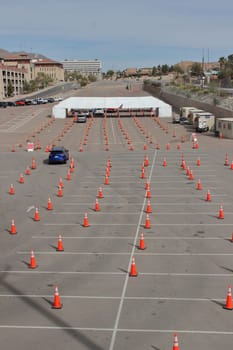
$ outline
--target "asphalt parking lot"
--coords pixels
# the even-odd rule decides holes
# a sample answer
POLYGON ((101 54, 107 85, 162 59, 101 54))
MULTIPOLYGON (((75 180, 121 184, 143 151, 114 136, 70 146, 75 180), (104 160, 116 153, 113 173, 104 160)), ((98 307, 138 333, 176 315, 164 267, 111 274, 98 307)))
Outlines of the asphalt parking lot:
MULTIPOLYGON (((2 348, 9 350, 17 345, 17 349, 53 349, 140 350, 144 349, 165 350, 173 349, 174 334, 178 335, 180 349, 195 349, 214 350, 231 348, 233 335, 233 312, 225 309, 228 287, 232 285, 233 258, 232 228, 233 197, 231 161, 233 160, 232 141, 202 134, 197 136, 199 142, 194 145, 190 132, 184 126, 171 124, 171 119, 135 116, 130 118, 103 118, 89 119, 86 124, 74 123, 72 119, 54 120, 49 117, 51 106, 42 106, 0 110, 0 149, 1 159, 0 178, 1 228, 0 282, 0 333, 2 348), (48 165, 46 147, 51 144, 64 145, 69 149, 75 165, 70 180, 66 180, 71 164, 48 165), (28 140, 41 145, 35 152, 27 152, 28 140), (57 287, 62 308, 54 309, 55 287, 57 287), (137 277, 130 276, 133 257, 136 263, 137 277), (57 251, 58 235, 61 235, 64 251, 57 251), (139 250, 140 238, 143 232, 146 250, 139 250), (31 253, 33 249, 37 267, 31 268, 31 253), (62 197, 58 197, 58 187, 61 180, 63 185, 62 197), (47 210, 47 204, 50 197, 54 210, 47 210), (10 184, 14 185, 15 195, 9 195, 10 184), (84 216, 86 212, 89 227, 84 227, 84 216), (17 233, 11 233, 13 219, 17 233), (147 198, 146 184, 148 184, 151 197, 147 198), (101 187, 104 198, 97 198, 101 187), (211 196, 211 202, 206 200, 208 189, 211 196), (39 221, 35 220, 36 207, 39 213, 39 221), (187 174, 187 168, 192 171, 193 179, 187 174), (150 165, 142 167, 147 157, 150 165), (222 207, 224 219, 218 218, 222 207), (22 173, 25 183, 18 182, 22 173), (230 164, 224 166, 227 156, 230 164), (30 167, 30 176, 24 173, 30 167), (96 211, 96 198, 100 209, 96 211), (152 212, 146 213, 149 204, 152 212), (31 169, 34 161, 37 169, 31 169), (185 161, 185 170, 180 166, 185 161), (151 227, 146 227, 147 218, 151 227), (197 189, 198 181, 202 189, 197 189)), ((91 95, 95 93, 86 89, 86 93, 91 95)), ((114 94, 114 86, 109 91, 114 94)))

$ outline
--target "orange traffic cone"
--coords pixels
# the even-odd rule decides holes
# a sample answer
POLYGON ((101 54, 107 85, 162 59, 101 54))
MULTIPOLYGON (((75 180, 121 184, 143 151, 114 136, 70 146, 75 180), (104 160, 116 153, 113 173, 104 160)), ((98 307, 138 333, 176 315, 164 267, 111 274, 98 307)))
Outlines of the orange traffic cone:
POLYGON ((180 150, 181 146, 178 142, 177 146, 177 150, 180 150))
POLYGON ((223 207, 221 204, 220 207, 218 218, 220 219, 224 219, 224 212, 223 207))
POLYGON ((12 218, 11 225, 11 232, 10 230, 11 234, 16 234, 17 232, 15 224, 13 219, 12 218))
POLYGON ((148 156, 145 156, 144 159, 144 164, 145 166, 149 166, 149 160, 148 156))
POLYGON ((19 179, 19 183, 23 184, 24 182, 24 177, 22 173, 21 172, 19 179))
POLYGON ((95 208, 94 210, 96 211, 100 211, 100 208, 99 203, 97 198, 96 197, 95 208))
POLYGON ((149 187, 146 192, 146 198, 151 198, 151 196, 150 187, 149 187))
POLYGON ((177 334, 174 334, 174 337, 173 350, 179 350, 179 347, 178 338, 177 334))
POLYGON ((190 168, 188 166, 186 170, 186 175, 189 176, 190 174, 190 168))
POLYGON ((170 143, 167 143, 166 148, 166 150, 170 150, 170 143))
POLYGON ((54 297, 53 304, 52 308, 55 309, 61 309, 63 305, 61 304, 60 297, 57 285, 55 288, 54 297))
POLYGON ((152 213, 152 208, 151 207, 150 200, 148 200, 147 204, 146 213, 152 213))
POLYGON ((108 160, 107 164, 110 169, 112 166, 111 159, 109 157, 108 160))
POLYGON ((40 217, 39 212, 37 207, 35 210, 34 219, 34 221, 40 221, 40 217))
POLYGON ((64 196, 63 195, 62 187, 60 185, 57 192, 57 196, 60 197, 64 196))
POLYGON ((16 146, 12 145, 11 150, 11 152, 15 152, 15 147, 16 146))
POLYGON ((61 177, 59 180, 59 184, 58 187, 64 188, 63 182, 61 177))
POLYGON ((26 175, 30 175, 31 173, 30 167, 28 166, 27 165, 25 172, 26 175))
POLYGON ((200 158, 198 158, 196 164, 198 166, 200 166, 201 165, 200 158))
POLYGON ((189 178, 190 180, 194 180, 194 176, 192 170, 190 170, 189 178))
POLYGON ((137 271, 136 266, 135 259, 133 256, 132 259, 130 272, 129 276, 130 274, 130 277, 137 277, 138 273, 137 275, 137 271))
POLYGON ((105 179, 105 183, 103 184, 108 185, 109 185, 109 178, 106 174, 105 179))
POLYGON ((232 232, 231 241, 233 244, 233 234, 232 232))
POLYGON ((83 227, 88 227, 89 225, 89 223, 87 213, 85 213, 84 216, 83 227))
POLYGON ((144 179, 145 177, 145 169, 143 168, 141 172, 141 179, 144 179))
POLYGON ((106 167, 106 170, 105 175, 109 177, 110 175, 110 168, 106 167))
POLYGON ((209 190, 208 189, 206 197, 206 201, 209 201, 207 202, 211 201, 211 194, 209 190))
POLYGON ((32 158, 31 170, 32 168, 33 170, 37 168, 36 162, 34 158, 32 158))
POLYGON ((48 198, 47 209, 48 210, 53 210, 53 206, 50 198, 48 198))
POLYGON ((103 194, 102 187, 99 187, 98 196, 98 198, 101 198, 99 199, 103 198, 103 194))
POLYGON ((29 268, 33 269, 37 268, 38 265, 37 265, 34 253, 34 251, 31 251, 30 261, 29 268))
POLYGON ((58 238, 58 242, 56 250, 59 251, 64 251, 62 239, 61 235, 59 235, 58 238))
POLYGON ((146 181, 145 188, 147 191, 150 187, 150 185, 148 179, 146 181))
POLYGON ((231 288, 232 287, 228 287, 228 291, 226 301, 226 306, 225 304, 224 309, 231 310, 233 309, 232 295, 231 288))
POLYGON ((183 158, 181 166, 183 170, 186 170, 186 163, 184 159, 183 158))
POLYGON ((66 178, 66 180, 70 181, 71 179, 71 171, 70 170, 74 168, 70 168, 67 173, 66 178))
POLYGON ((233 162, 232 160, 230 167, 231 170, 233 170, 233 162))
POLYGON ((137 247, 141 250, 145 250, 146 248, 144 239, 144 235, 145 234, 141 233, 139 243, 139 247, 137 247))
POLYGON ((70 168, 74 168, 75 166, 74 159, 72 157, 70 164, 70 168))
POLYGON ((226 153, 225 160, 225 161, 224 165, 227 166, 229 165, 229 162, 228 153, 226 153))
POLYGON ((167 165, 166 157, 165 159, 164 157, 163 163, 163 167, 166 167, 167 165))
POLYGON ((202 185, 200 179, 198 179, 197 186, 197 190, 202 190, 202 185))
POLYGON ((9 193, 10 195, 14 195, 15 193, 14 185, 12 183, 10 186, 9 193))
POLYGON ((147 150, 147 146, 148 145, 144 144, 143 149, 146 150, 147 150))
POLYGON ((146 229, 150 229, 151 227, 150 221, 149 214, 146 215, 145 227, 146 229))

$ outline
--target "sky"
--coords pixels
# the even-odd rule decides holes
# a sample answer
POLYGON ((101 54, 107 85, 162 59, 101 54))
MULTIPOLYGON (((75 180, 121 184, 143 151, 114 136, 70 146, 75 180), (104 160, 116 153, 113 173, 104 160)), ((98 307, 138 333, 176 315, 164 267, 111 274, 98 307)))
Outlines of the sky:
POLYGON ((203 57, 205 62, 218 61, 221 56, 226 57, 233 53, 233 43, 232 39, 233 27, 233 0, 216 1, 212 0, 197 0, 193 1, 185 0, 96 0, 13 0, 1 2, 0 41, 0 48, 10 51, 23 51, 42 54, 54 60, 61 61, 68 59, 92 60, 97 59, 101 60, 103 71, 112 70, 123 70, 129 67, 139 68, 156 66, 164 64, 172 65, 187 60, 201 62, 203 57))

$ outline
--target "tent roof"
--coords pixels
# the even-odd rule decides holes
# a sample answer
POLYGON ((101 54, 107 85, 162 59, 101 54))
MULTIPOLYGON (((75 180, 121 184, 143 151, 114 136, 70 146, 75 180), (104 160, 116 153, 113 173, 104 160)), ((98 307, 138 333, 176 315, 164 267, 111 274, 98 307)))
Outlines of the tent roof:
POLYGON ((104 108, 102 109, 109 108, 123 108, 121 109, 130 108, 153 108, 169 106, 169 105, 162 101, 154 97, 150 96, 146 96, 144 97, 71 97, 60 102, 57 106, 70 109, 73 108, 85 109, 104 108))

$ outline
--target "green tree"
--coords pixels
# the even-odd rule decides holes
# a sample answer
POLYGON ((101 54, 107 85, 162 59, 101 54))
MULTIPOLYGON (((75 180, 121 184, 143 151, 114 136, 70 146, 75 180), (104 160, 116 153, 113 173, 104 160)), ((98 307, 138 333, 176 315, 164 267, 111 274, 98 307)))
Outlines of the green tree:
POLYGON ((157 68, 154 66, 153 65, 152 72, 152 76, 156 76, 157 72, 157 68))
POLYGON ((191 75, 198 76, 202 75, 203 73, 202 65, 200 63, 196 62, 194 62, 191 67, 191 75))
POLYGON ((167 74, 169 72, 169 68, 167 64, 163 64, 161 68, 161 70, 163 74, 167 74))
POLYGON ((112 78, 114 74, 114 71, 112 70, 108 70, 106 73, 105 77, 108 78, 112 78))
POLYGON ((14 91, 14 87, 11 81, 9 81, 7 87, 7 96, 10 97, 13 95, 14 91))
POLYGON ((173 67, 174 72, 178 73, 183 74, 184 72, 180 65, 179 64, 175 64, 173 67))
POLYGON ((97 79, 95 75, 91 74, 89 74, 88 77, 88 81, 91 82, 95 82, 97 79))

